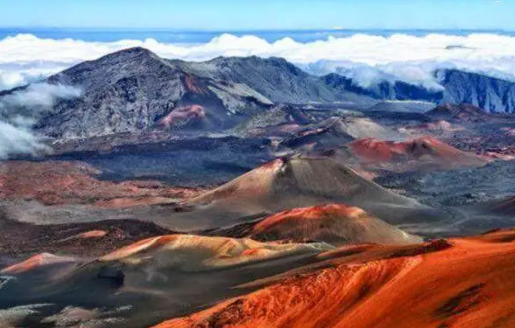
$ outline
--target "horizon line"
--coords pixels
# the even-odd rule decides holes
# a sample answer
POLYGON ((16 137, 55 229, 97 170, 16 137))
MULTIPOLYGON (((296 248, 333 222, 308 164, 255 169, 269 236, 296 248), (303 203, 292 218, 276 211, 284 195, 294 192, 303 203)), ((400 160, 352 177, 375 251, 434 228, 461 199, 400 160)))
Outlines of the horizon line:
POLYGON ((515 32, 515 29, 497 28, 339 28, 309 28, 287 29, 264 28, 246 29, 204 29, 182 28, 150 27, 81 27, 65 26, 61 27, 57 26, 0 26, 0 30, 14 29, 25 30, 76 30, 93 30, 105 32, 112 31, 151 31, 160 32, 205 33, 229 33, 233 32, 237 33, 246 32, 348 32, 371 31, 382 31, 386 32, 405 31, 429 32, 446 31, 481 32, 486 32, 490 31, 497 32, 515 32))

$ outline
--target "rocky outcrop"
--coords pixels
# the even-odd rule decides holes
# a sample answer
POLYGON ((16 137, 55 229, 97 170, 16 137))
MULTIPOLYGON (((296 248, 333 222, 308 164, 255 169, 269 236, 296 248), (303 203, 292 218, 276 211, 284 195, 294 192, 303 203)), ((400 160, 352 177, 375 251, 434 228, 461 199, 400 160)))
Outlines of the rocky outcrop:
POLYGON ((245 84, 276 103, 307 103, 312 101, 323 102, 331 102, 339 100, 360 100, 364 98, 349 92, 338 92, 317 77, 309 74, 284 59, 273 57, 267 59, 253 56, 249 57, 219 57, 203 63, 197 63, 177 61, 170 61, 192 74, 208 78, 245 84))
POLYGON ((47 83, 73 86, 81 89, 81 96, 73 99, 59 99, 55 105, 41 115, 35 128, 45 135, 60 139, 81 138, 152 129, 177 129, 201 131, 212 131, 228 129, 277 103, 296 103, 344 101, 361 104, 373 104, 369 98, 349 92, 336 90, 317 77, 304 72, 292 64, 280 58, 265 59, 256 57, 240 58, 218 58, 205 62, 188 62, 164 59, 143 48, 133 48, 114 53, 93 61, 84 62, 49 78, 47 83))
POLYGON ((76 86, 82 90, 82 95, 76 99, 61 100, 41 117, 35 128, 47 136, 58 138, 83 138, 125 132, 132 132, 154 128, 168 128, 175 127, 214 130, 234 125, 247 115, 268 108, 273 102, 246 85, 193 75, 183 70, 180 65, 176 65, 142 48, 133 48, 108 55, 96 60, 82 63, 49 78, 48 83, 76 86))
POLYGON ((445 70, 436 72, 440 82, 445 89, 440 103, 469 104, 476 106, 489 113, 515 113, 515 82, 513 82, 475 73, 471 73, 457 70, 445 70))

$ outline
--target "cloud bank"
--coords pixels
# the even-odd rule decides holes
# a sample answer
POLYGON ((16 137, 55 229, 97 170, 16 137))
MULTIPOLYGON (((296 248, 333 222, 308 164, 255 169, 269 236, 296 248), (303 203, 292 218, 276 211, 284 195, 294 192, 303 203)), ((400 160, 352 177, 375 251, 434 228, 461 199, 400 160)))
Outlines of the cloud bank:
POLYGON ((69 86, 48 84, 49 83, 35 83, 30 85, 26 88, 0 98, 0 109, 8 107, 20 107, 34 109, 42 109, 52 107, 56 98, 69 99, 80 96, 81 92, 79 88, 69 86))
POLYGON ((46 147, 29 129, 11 124, 9 123, 0 121, 0 159, 8 158, 11 155, 30 154, 34 154, 40 151, 45 151, 46 147))
POLYGON ((59 85, 52 85, 45 83, 35 83, 25 88, 0 98, 0 159, 5 159, 12 155, 29 154, 35 154, 39 152, 46 152, 48 149, 39 137, 32 132, 31 128, 40 112, 50 108, 55 103, 56 99, 69 99, 77 97, 81 94, 80 89, 74 87, 59 85))
POLYGON ((282 57, 314 73, 319 74, 337 71, 354 76, 361 84, 366 85, 379 78, 393 78, 437 87, 437 81, 433 79, 432 71, 436 68, 454 68, 483 73, 498 77, 515 80, 515 37, 495 34, 472 34, 464 36, 437 34, 431 34, 421 37, 402 34, 397 34, 387 37, 364 34, 356 34, 352 36, 339 38, 330 37, 326 39, 307 43, 297 42, 290 38, 285 38, 272 43, 253 35, 239 37, 228 34, 223 34, 204 44, 171 44, 161 43, 153 39, 142 40, 122 40, 115 42, 89 42, 71 39, 56 40, 39 38, 29 34, 21 34, 0 40, 0 89, 23 84, 39 77, 54 73, 81 61, 95 59, 103 55, 126 48, 137 46, 145 47, 163 57, 197 61, 207 60, 219 56, 244 56, 255 55, 265 57, 275 56, 282 57))

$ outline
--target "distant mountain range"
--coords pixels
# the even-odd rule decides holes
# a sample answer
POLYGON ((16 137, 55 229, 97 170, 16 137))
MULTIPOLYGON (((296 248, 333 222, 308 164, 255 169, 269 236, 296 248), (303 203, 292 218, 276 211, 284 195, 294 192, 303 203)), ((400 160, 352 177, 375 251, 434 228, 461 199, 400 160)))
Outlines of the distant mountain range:
POLYGON ((419 100, 437 103, 438 104, 468 104, 476 106, 488 113, 515 113, 515 82, 508 81, 480 74, 448 69, 435 71, 434 73, 443 89, 441 90, 433 90, 425 88, 421 86, 401 81, 384 81, 374 84, 367 88, 361 87, 358 83, 347 77, 333 73, 323 76, 322 79, 329 85, 339 90, 350 91, 362 95, 366 95, 375 99, 386 100, 419 100))
POLYGON ((490 113, 515 113, 515 83, 512 82, 475 73, 470 73, 457 70, 445 70, 436 73, 440 75, 440 83, 445 89, 442 98, 438 103, 470 104, 474 105, 490 113))
MULTIPOLYGON (((217 131, 231 128, 256 114, 266 110, 279 103, 300 104, 318 103, 325 104, 339 103, 346 108, 366 110, 385 100, 414 100, 441 104, 445 103, 472 104, 492 113, 515 113, 515 83, 483 75, 455 70, 436 71, 443 89, 437 91, 400 81, 392 82, 385 81, 367 88, 361 87, 351 79, 334 73, 320 77, 306 73, 298 67, 281 58, 237 57, 221 57, 205 62, 190 62, 163 59, 143 48, 132 48, 107 55, 97 60, 84 62, 48 78, 47 83, 79 87, 83 93, 77 98, 57 99, 51 108, 40 113, 34 128, 44 134, 56 138, 79 138, 157 128, 201 129, 207 131, 217 131)), ((24 90, 23 87, 0 93, 0 101, 5 97, 24 90)))

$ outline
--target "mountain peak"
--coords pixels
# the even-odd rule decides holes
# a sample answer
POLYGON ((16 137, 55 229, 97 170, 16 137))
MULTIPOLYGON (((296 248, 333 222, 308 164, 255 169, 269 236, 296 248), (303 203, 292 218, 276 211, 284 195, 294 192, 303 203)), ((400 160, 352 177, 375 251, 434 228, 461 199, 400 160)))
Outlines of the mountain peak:
POLYGON ((75 85, 80 85, 86 92, 91 89, 95 89, 100 86, 103 88, 114 83, 124 77, 143 74, 143 72, 152 73, 160 71, 164 69, 173 68, 171 64, 164 60, 154 53, 147 49, 140 47, 132 47, 108 54, 95 60, 83 62, 48 78, 48 82, 75 85))
POLYGON ((155 54, 153 52, 146 48, 140 46, 136 46, 134 47, 128 48, 120 50, 119 52, 134 53, 155 54))
POLYGON ((151 51, 145 48, 138 46, 137 47, 133 47, 120 50, 107 55, 102 57, 97 60, 101 61, 104 60, 109 61, 113 59, 126 60, 136 60, 134 59, 140 60, 146 58, 151 58, 155 59, 162 60, 158 55, 151 51))

